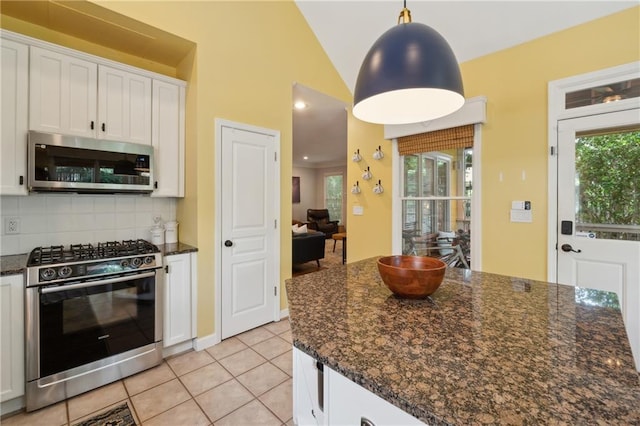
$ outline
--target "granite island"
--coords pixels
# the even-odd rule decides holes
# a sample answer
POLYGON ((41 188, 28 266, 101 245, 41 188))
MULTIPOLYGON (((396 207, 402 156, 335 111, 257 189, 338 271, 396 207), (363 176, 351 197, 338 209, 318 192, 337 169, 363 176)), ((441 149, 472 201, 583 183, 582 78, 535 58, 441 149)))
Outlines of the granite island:
POLYGON ((415 301, 399 299, 386 288, 377 271, 377 257, 287 280, 286 285, 294 347, 336 372, 414 417, 430 425, 491 424, 640 424, 640 384, 615 294, 467 270, 448 268, 443 284, 429 299, 415 301))

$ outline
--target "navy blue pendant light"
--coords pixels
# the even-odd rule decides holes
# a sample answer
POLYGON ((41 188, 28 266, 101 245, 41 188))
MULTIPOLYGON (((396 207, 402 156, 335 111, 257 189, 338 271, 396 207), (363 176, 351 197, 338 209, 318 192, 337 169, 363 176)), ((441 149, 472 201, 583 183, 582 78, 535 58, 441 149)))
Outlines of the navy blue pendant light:
POLYGON ((382 124, 405 124, 432 120, 449 114, 461 108, 464 103, 464 94, 462 80, 458 64, 452 49, 441 35, 429 26, 419 23, 413 23, 405 2, 405 6, 401 12, 397 25, 386 32, 376 41, 367 54, 359 71, 354 94, 353 115, 363 121, 382 124))

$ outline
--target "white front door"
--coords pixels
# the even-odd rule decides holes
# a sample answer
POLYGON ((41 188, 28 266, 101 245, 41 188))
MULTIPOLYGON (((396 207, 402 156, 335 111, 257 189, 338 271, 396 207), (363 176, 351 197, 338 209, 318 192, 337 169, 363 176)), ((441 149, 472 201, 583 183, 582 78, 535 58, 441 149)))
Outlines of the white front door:
POLYGON ((222 125, 221 130, 221 212, 222 216, 221 235, 221 339, 226 338, 277 319, 275 310, 279 284, 277 280, 276 261, 279 252, 276 235, 277 231, 276 214, 280 200, 275 186, 280 184, 276 176, 276 137, 271 134, 222 125))
MULTIPOLYGON (((640 368, 640 226, 638 221, 640 198, 640 110, 630 110, 562 120, 558 124, 558 189, 557 282, 587 289, 605 290, 617 294, 637 368, 640 368)), ((611 306, 615 301, 606 299, 599 302, 611 306)))

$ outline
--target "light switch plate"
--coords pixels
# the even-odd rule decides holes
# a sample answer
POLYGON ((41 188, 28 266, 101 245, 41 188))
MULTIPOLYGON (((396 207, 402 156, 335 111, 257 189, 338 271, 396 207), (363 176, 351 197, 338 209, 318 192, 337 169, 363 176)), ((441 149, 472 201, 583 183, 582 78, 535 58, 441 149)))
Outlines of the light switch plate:
POLYGON ((363 206, 353 206, 353 215, 363 215, 363 206))
POLYGON ((532 221, 532 211, 530 210, 516 210, 512 209, 511 212, 510 216, 511 222, 518 222, 531 223, 532 221))

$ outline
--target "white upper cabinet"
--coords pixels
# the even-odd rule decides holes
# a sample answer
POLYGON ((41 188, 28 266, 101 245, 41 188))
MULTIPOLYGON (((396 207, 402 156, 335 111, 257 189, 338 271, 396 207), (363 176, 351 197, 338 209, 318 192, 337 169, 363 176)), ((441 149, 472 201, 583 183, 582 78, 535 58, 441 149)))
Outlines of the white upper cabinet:
POLYGON ((29 108, 30 112, 29 126, 31 130, 145 144, 151 145, 151 78, 83 60, 75 57, 37 47, 31 47, 30 84, 29 108))
POLYGON ((27 195, 26 187, 27 153, 26 147, 28 126, 28 46, 10 40, 0 39, 1 46, 0 69, 1 76, 0 139, 0 195, 27 195))
POLYGON ((97 64, 73 57, 31 46, 30 63, 29 129, 38 131, 90 137, 96 137, 95 129, 97 118, 97 64))
POLYGON ((151 195, 159 197, 184 197, 185 151, 185 108, 186 82, 162 75, 0 29, 2 45, 2 106, 0 195, 27 195, 27 138, 28 130, 150 145, 154 147, 154 170, 155 190, 151 195))
POLYGON ((123 141, 151 145, 151 78, 99 65, 98 70, 98 138, 110 140, 123 141))
POLYGON ((152 143, 154 147, 155 165, 154 171, 155 177, 155 189, 151 196, 176 197, 184 197, 185 127, 185 86, 157 80, 153 80, 152 110, 152 143))

